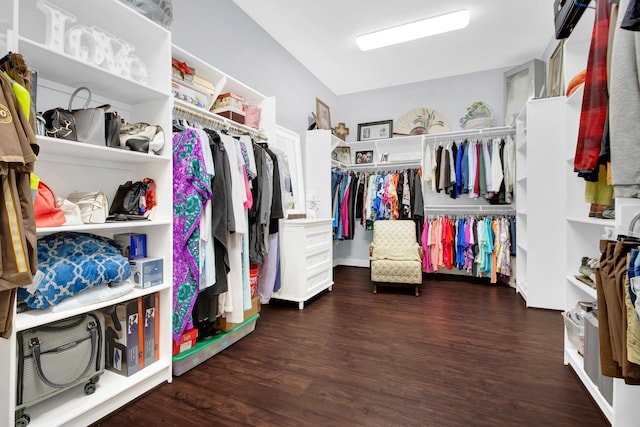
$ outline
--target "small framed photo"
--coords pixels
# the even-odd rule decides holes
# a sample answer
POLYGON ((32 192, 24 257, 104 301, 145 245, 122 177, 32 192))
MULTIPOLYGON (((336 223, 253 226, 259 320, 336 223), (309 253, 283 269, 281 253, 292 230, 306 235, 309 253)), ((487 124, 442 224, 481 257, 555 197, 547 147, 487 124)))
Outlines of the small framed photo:
POLYGON ((322 129, 331 130, 331 125, 330 110, 329 106, 317 98, 316 99, 316 120, 318 129, 322 129))
POLYGON ((344 164, 351 164, 351 156, 350 147, 336 147, 334 151, 335 158, 334 156, 335 160, 344 164))
POLYGON ((383 153, 382 153, 380 157, 380 163, 389 162, 389 153, 387 152, 383 153))
POLYGON ((551 56, 549 61, 547 89, 548 89, 547 95, 551 97, 563 96, 564 92, 564 79, 562 62, 563 64, 563 49, 564 39, 558 43, 558 44, 551 56))
POLYGON ((504 124, 510 126, 514 123, 518 115, 527 101, 536 97, 542 97, 544 94, 543 88, 545 84, 546 67, 544 62, 534 58, 533 60, 507 71, 504 73, 505 119, 504 124))
POLYGON ((355 154, 355 163, 358 164, 364 164, 373 163, 373 150, 368 150, 364 151, 357 151, 355 154))
POLYGON ((362 141, 392 138, 393 134, 393 120, 385 120, 376 122, 362 123, 358 124, 358 131, 357 140, 362 141))

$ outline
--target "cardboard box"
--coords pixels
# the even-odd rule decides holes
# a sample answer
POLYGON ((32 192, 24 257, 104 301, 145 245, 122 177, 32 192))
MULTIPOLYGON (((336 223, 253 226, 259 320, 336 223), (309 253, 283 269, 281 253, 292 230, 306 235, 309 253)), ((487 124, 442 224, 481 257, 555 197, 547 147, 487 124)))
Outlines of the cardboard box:
POLYGON ((147 255, 147 238, 146 234, 134 233, 126 233, 122 234, 115 234, 113 238, 119 246, 125 257, 131 260, 134 259, 145 258, 147 255))
POLYGON ((142 258, 129 261, 132 275, 132 279, 134 282, 136 287, 145 289, 163 283, 163 258, 150 258, 142 258))
POLYGON ((220 94, 214 103, 213 108, 216 109, 230 108, 242 111, 243 109, 243 98, 239 95, 229 92, 220 94))
POLYGON ((245 114, 242 110, 238 110, 234 108, 221 108, 217 109, 214 109, 212 112, 226 118, 241 124, 245 124, 245 114))
MULTIPOLYGON (((253 315, 260 312, 261 305, 259 296, 252 297, 252 304, 251 309, 244 311, 244 315, 243 320, 246 320, 253 315)), ((227 332, 231 330, 235 327, 241 323, 233 323, 227 322, 225 317, 220 316, 217 320, 217 325, 218 329, 223 330, 221 331, 227 332)))
POLYGON ((115 305, 108 309, 105 314, 106 336, 106 368, 117 373, 128 377, 142 369, 144 362, 141 344, 143 340, 144 329, 141 326, 140 315, 142 303, 141 297, 133 300, 115 305))
POLYGON ((196 328, 186 329, 182 335, 179 342, 173 341, 172 355, 176 355, 183 352, 195 347, 198 333, 196 328))
POLYGON ((159 295, 157 292, 142 297, 142 317, 144 328, 143 339, 144 337, 143 348, 143 368, 148 366, 159 359, 159 324, 159 295))

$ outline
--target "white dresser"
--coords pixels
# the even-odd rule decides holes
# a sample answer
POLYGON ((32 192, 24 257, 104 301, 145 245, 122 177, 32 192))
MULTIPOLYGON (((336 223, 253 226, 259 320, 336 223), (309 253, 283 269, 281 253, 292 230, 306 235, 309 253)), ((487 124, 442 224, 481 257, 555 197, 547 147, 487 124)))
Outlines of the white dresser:
POLYGON ((332 236, 331 219, 294 219, 281 221, 280 235, 281 255, 281 286, 279 290, 273 293, 272 297, 283 300, 298 302, 301 311, 304 307, 304 303, 314 296, 327 289, 331 292, 333 283, 332 236))

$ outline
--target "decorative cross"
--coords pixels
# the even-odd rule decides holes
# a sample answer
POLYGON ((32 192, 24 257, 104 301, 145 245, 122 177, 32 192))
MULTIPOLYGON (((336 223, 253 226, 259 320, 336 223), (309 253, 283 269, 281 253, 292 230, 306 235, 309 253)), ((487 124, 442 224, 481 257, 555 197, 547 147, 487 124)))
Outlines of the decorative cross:
POLYGON ((344 122, 339 122, 337 127, 336 125, 335 130, 334 128, 335 132, 336 136, 337 136, 344 141, 346 141, 346 136, 349 135, 349 128, 347 128, 344 122))

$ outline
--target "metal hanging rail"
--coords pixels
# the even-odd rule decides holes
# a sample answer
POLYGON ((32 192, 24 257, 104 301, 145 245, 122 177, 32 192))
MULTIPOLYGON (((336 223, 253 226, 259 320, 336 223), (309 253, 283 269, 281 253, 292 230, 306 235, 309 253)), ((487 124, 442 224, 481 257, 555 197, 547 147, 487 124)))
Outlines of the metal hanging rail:
POLYGON ((516 129, 512 126, 504 126, 500 127, 496 127, 481 129, 477 129, 457 131, 428 135, 423 136, 425 143, 450 141, 452 140, 464 138, 480 138, 496 136, 502 136, 515 135, 516 129))
POLYGON ((516 213, 515 209, 509 205, 452 205, 439 205, 437 206, 425 206, 424 210, 425 214, 452 214, 491 215, 515 215, 516 213), (498 206, 504 206, 502 208, 498 206))
POLYGON ((174 98, 173 111, 174 117, 178 116, 187 120, 192 120, 205 126, 218 130, 228 130, 235 133, 244 134, 248 134, 257 139, 265 141, 269 139, 260 131, 225 118, 214 113, 208 112, 190 104, 174 98))

